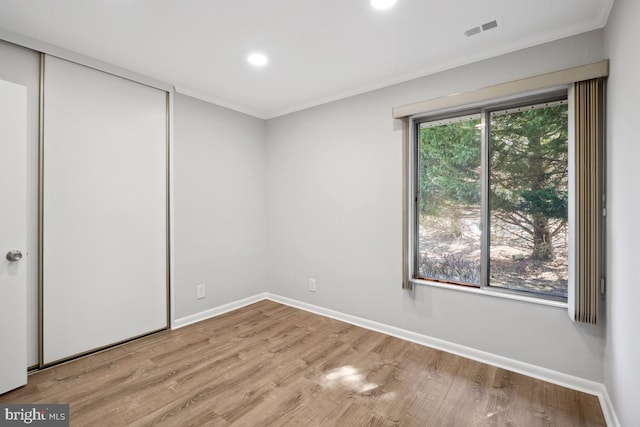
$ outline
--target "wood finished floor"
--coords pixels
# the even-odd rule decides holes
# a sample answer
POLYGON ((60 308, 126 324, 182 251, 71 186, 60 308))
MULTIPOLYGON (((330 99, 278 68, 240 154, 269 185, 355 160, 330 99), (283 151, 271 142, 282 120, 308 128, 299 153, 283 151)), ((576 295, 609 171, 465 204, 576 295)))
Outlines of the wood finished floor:
POLYGON ((27 386, 0 396, 0 403, 70 403, 71 426, 138 426, 155 425, 178 426, 334 426, 604 426, 605 422, 597 398, 498 368, 429 348, 269 301, 262 301, 236 311, 174 331, 167 331, 31 375, 27 386))

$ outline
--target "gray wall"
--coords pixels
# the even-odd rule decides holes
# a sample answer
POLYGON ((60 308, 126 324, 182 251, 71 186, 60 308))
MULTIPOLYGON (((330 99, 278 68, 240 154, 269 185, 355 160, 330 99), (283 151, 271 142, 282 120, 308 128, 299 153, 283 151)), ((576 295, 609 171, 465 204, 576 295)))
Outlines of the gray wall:
POLYGON ((39 90, 39 54, 31 50, 8 43, 0 41, 0 79, 20 84, 27 87, 27 182, 27 250, 28 255, 26 259, 27 267, 27 294, 28 366, 38 364, 38 282, 38 211, 37 207, 38 193, 38 154, 39 90))
POLYGON ((391 107, 491 85, 533 75, 603 60, 603 32, 597 31, 539 46, 267 121, 269 210, 269 291, 277 294, 536 365, 596 381, 602 381, 604 328, 571 323, 565 309, 418 285, 414 295, 401 290, 402 159, 400 124, 391 118, 391 107), (317 279, 317 293, 309 293, 307 278, 317 279))
POLYGON ((640 3, 636 0, 616 0, 606 31, 606 49, 611 61, 608 88, 607 128, 608 168, 607 268, 608 272, 607 337, 605 365, 605 384, 612 399, 622 426, 631 426, 640 424, 640 413, 638 384, 640 384, 640 311, 637 307, 640 297, 640 282, 638 268, 638 256, 640 252, 640 228, 638 224, 638 213, 640 209, 640 198, 638 193, 640 148, 638 140, 638 103, 640 99, 640 87, 637 80, 640 75, 640 39, 637 34, 640 17, 640 3))
POLYGON ((266 150, 264 121, 182 95, 176 95, 174 102, 174 222, 175 315, 177 319, 266 291, 266 150), (196 288, 198 284, 206 284, 206 298, 196 300, 196 288))

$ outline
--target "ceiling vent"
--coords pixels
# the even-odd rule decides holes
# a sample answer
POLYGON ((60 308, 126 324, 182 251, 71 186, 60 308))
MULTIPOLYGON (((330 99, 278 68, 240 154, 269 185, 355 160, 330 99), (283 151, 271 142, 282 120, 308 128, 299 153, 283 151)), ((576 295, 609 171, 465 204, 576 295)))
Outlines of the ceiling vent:
POLYGON ((478 26, 471 28, 465 31, 464 33, 466 37, 470 37, 478 34, 498 27, 498 25, 497 20, 494 20, 487 22, 478 26))
POLYGON ((475 27, 467 30, 466 30, 464 34, 468 37, 478 34, 481 32, 481 28, 478 26, 475 27))
POLYGON ((489 22, 488 22, 481 25, 482 30, 485 31, 492 29, 497 27, 498 25, 496 20, 494 20, 489 22))

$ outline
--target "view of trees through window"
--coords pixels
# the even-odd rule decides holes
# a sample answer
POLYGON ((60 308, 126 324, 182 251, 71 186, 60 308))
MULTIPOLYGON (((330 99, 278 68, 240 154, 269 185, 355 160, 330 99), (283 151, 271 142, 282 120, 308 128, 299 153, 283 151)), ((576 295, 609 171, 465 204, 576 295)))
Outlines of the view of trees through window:
POLYGON ((418 272, 422 277, 464 284, 480 286, 481 250, 481 145, 480 114, 435 122, 421 124, 419 134, 419 201, 418 272))
POLYGON ((418 164, 419 176, 417 273, 419 277, 475 286, 481 286, 482 230, 481 182, 487 178, 488 228, 487 285, 530 292, 555 297, 566 298, 568 269, 568 237, 567 216, 568 194, 568 126, 566 101, 562 101, 486 113, 488 162, 486 171, 482 171, 482 138, 480 114, 419 124, 418 164))

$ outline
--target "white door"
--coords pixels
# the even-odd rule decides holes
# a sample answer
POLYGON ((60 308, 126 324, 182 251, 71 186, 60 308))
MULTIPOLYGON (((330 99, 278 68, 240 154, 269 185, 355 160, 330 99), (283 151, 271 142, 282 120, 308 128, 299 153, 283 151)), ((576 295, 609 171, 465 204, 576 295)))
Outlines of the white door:
POLYGON ((167 254, 166 137, 167 119, 166 92, 54 57, 46 56, 44 82, 43 261, 43 362, 48 364, 165 328, 167 324, 167 254))
POLYGON ((18 387, 27 383, 26 271, 27 263, 20 257, 26 257, 26 137, 26 110, 27 92, 26 87, 0 80, 0 344, 0 394, 18 387))

